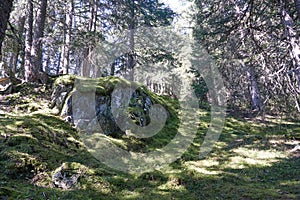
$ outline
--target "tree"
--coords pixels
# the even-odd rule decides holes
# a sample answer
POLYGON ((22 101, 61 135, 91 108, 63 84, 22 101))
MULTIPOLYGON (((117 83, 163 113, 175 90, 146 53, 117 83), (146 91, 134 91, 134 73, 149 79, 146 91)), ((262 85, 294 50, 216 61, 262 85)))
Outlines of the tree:
POLYGON ((33 42, 31 51, 32 61, 36 75, 35 82, 39 77, 40 76, 39 72, 43 72, 42 55, 42 46, 44 33, 46 17, 47 7, 47 0, 40 0, 42 1, 38 1, 37 10, 36 19, 34 27, 33 42))
POLYGON ((37 11, 34 23, 33 25, 33 0, 28 0, 28 23, 25 46, 26 50, 25 73, 25 80, 29 82, 36 82, 40 81, 44 82, 44 80, 40 80, 41 76, 42 76, 41 72, 43 72, 42 57, 42 40, 43 40, 47 8, 47 0, 38 1, 37 6, 37 11))
POLYGON ((24 65, 25 75, 25 80, 28 82, 34 79, 34 69, 32 63, 31 51, 32 47, 33 39, 33 22, 34 18, 33 13, 33 2, 32 0, 28 0, 27 3, 27 20, 25 42, 25 55, 24 59, 25 59, 24 65))
MULTIPOLYGON (((169 8, 165 4, 161 3, 157 0, 135 1, 137 0, 124 0, 118 1, 112 0, 112 14, 114 17, 112 23, 116 25, 117 29, 122 32, 123 31, 128 30, 129 46, 128 44, 129 50, 125 55, 121 55, 119 60, 117 63, 119 68, 126 72, 129 80, 134 80, 134 68, 137 62, 136 58, 145 56, 139 53, 135 46, 135 40, 134 36, 135 34, 135 30, 141 27, 154 27, 165 26, 170 25, 172 21, 176 14, 169 8)), ((112 63, 111 70, 111 74, 116 74, 115 70, 117 70, 115 65, 112 63)))
POLYGON ((64 7, 66 12, 64 17, 64 21, 63 38, 64 42, 62 46, 62 50, 61 55, 62 53, 61 61, 62 74, 67 74, 69 73, 70 55, 70 50, 72 35, 73 18, 74 10, 74 4, 73 0, 67 0, 63 3, 65 3, 64 7))
POLYGON ((295 21, 297 19, 298 1, 293 2, 280 0, 257 1, 251 0, 217 1, 213 0, 195 1, 197 9, 195 16, 196 21, 196 25, 194 29, 194 36, 207 50, 216 60, 224 77, 227 88, 231 95, 229 104, 239 108, 251 107, 255 108, 261 103, 262 108, 266 108, 270 111, 285 111, 299 109, 299 83, 297 74, 299 53, 299 44, 297 31, 299 26, 295 21))
MULTIPOLYGON (((286 9, 286 5, 284 1, 280 1, 281 5, 280 6, 282 21, 283 25, 284 23, 285 30, 285 34, 287 38, 290 48, 289 47, 290 55, 290 56, 293 61, 294 68, 294 72, 296 76, 298 82, 299 90, 300 88, 300 51, 298 35, 297 31, 294 29, 295 25, 293 18, 291 16, 286 9)), ((300 110, 299 104, 298 106, 299 107, 298 109, 300 110)))
POLYGON ((22 8, 22 4, 20 4, 18 0, 16 0, 13 7, 8 24, 9 24, 7 28, 6 35, 7 36, 2 44, 2 61, 4 64, 6 73, 11 75, 12 77, 15 74, 20 72, 20 68, 16 67, 20 64, 19 60, 23 55, 23 50, 24 46, 23 41, 23 36, 25 21, 25 15, 23 12, 19 12, 22 8))
POLYGON ((2 44, 4 40, 5 34, 7 28, 7 24, 11 13, 13 4, 13 0, 1 0, 0 3, 0 59, 1 61, 2 49, 2 44))
MULTIPOLYGON (((90 16, 88 22, 88 32, 91 33, 95 33, 97 28, 97 20, 98 16, 97 15, 97 11, 98 7, 97 2, 96 0, 90 0, 89 3, 89 14, 90 16)), ((90 76, 90 74, 91 70, 89 65, 86 62, 82 64, 81 71, 81 75, 84 76, 90 76)), ((89 54, 90 54, 95 44, 89 44, 85 49, 85 58, 87 58, 89 54)), ((94 69, 93 71, 95 71, 94 69)))
MULTIPOLYGON (((11 21, 12 23, 8 30, 9 40, 6 40, 5 59, 11 68, 17 71, 17 77, 23 77, 23 71, 25 81, 30 82, 43 82, 40 77, 44 71, 50 75, 74 73, 86 76, 101 76, 97 72, 96 68, 81 67, 85 58, 91 53, 97 42, 105 40, 108 37, 118 34, 127 30, 131 30, 131 35, 134 36, 134 29, 143 26, 157 26, 170 24, 175 13, 157 0, 138 1, 136 0, 114 0, 110 1, 104 0, 78 0, 50 1, 44 0, 38 1, 30 0, 26 0, 26 6, 22 0, 15 2, 15 13, 11 21), (16 43, 20 44, 20 47, 17 51, 9 47, 16 43), (22 13, 26 13, 26 15, 19 16, 17 12, 22 13), (19 37, 15 37, 15 31, 19 37)), ((137 50, 134 44, 134 37, 131 37, 131 51, 124 55, 122 61, 122 65, 126 68, 133 68, 135 62, 137 50)), ((119 70, 116 68, 113 74, 119 70)))
POLYGON ((300 0, 294 0, 295 5, 297 12, 298 16, 298 20, 300 20, 300 0))

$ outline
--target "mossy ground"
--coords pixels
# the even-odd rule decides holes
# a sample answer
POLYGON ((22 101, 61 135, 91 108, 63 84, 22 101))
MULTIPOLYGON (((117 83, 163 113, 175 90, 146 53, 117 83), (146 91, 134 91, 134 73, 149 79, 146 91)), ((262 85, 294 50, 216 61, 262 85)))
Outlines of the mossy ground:
MULTIPOLYGON (((294 152, 289 151, 300 142, 300 120, 277 120, 273 117, 268 116, 265 123, 249 120, 227 117, 223 131, 218 141, 209 155, 203 159, 199 159, 199 150, 210 122, 210 115, 205 109, 198 113, 201 120, 196 138, 193 143, 183 155, 166 169, 142 174, 127 174, 108 168, 90 154, 81 141, 78 133, 75 129, 58 117, 52 115, 50 111, 44 112, 43 102, 47 101, 48 97, 38 92, 35 98, 38 105, 35 111, 18 112, 4 113, 0 115, 0 199, 152 199, 291 199, 300 199, 300 167, 299 150, 294 152), (83 171, 78 183, 68 191, 54 187, 51 181, 52 174, 63 165, 74 171, 79 169, 83 171)), ((172 139, 178 126, 176 115, 177 100, 154 96, 158 102, 168 106, 171 111, 171 117, 165 128, 158 134, 152 138, 139 140, 132 137, 123 136, 112 140, 124 148, 133 151, 146 151, 161 147, 172 139)), ((28 96, 20 93, 21 96, 28 96)))

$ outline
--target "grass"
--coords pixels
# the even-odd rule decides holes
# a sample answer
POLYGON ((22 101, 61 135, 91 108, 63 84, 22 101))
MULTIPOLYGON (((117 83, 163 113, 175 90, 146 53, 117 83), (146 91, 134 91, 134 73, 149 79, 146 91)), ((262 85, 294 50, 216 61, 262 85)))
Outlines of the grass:
MULTIPOLYGON (((30 113, 10 113, 0 114, 0 199, 115 199, 255 199, 300 199, 300 167, 299 150, 295 152, 290 152, 293 147, 300 142, 300 120, 279 120, 268 115, 265 123, 249 120, 227 117, 223 131, 218 141, 209 155, 203 159, 199 159, 199 149, 210 123, 210 114, 204 110, 199 113, 201 120, 196 137, 191 145, 181 157, 167 167, 156 171, 139 174, 128 174, 111 169, 96 159, 92 155, 85 147, 78 132, 60 118, 40 110, 30 113), (77 184, 70 189, 66 190, 55 187, 51 180, 52 175, 62 166, 71 173, 77 173, 80 169, 82 173, 77 184)), ((165 145, 172 139, 179 122, 175 115, 179 104, 174 100, 161 97, 155 97, 159 103, 165 104, 173 112, 166 126, 160 133, 149 139, 137 139, 125 136, 110 139, 124 149, 134 151, 152 151, 165 145)))

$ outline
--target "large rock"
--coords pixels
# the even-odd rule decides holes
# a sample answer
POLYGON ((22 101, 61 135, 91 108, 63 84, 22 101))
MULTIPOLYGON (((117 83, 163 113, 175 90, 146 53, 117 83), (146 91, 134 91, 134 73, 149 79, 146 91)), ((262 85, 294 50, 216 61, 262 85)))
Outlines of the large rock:
POLYGON ((138 127, 146 127, 151 121, 151 117, 154 116, 156 120, 164 122, 166 120, 167 116, 163 114, 161 116, 159 111, 156 117, 151 111, 151 108, 155 101, 150 94, 144 87, 129 83, 125 80, 113 77, 108 77, 91 80, 92 79, 75 79, 75 77, 69 76, 59 78, 55 83, 52 97, 51 108, 55 107, 59 110, 59 114, 78 128, 89 133, 101 132, 107 135, 116 135, 123 134, 134 125, 138 127))

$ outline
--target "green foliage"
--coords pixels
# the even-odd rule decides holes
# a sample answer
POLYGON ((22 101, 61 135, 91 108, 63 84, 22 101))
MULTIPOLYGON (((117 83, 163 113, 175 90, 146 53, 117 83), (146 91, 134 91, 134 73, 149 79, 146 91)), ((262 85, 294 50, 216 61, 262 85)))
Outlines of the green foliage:
POLYGON ((193 85, 192 85, 195 92, 195 94, 200 100, 201 102, 205 101, 203 102, 207 101, 207 97, 208 89, 205 82, 203 78, 199 77, 198 78, 197 77, 195 81, 194 79, 193 85))
POLYGON ((174 11, 173 11, 164 4, 159 2, 158 0, 150 0, 142 1, 128 0, 116 1, 112 0, 111 3, 111 7, 113 14, 112 20, 114 24, 123 29, 130 29, 129 25, 133 20, 135 28, 140 27, 156 27, 170 25, 175 15, 174 11), (133 14, 134 20, 132 17, 133 14))
POLYGON ((55 79, 55 81, 53 87, 55 87, 55 86, 60 84, 65 85, 73 85, 76 78, 76 76, 74 75, 63 75, 65 76, 61 76, 55 79))

